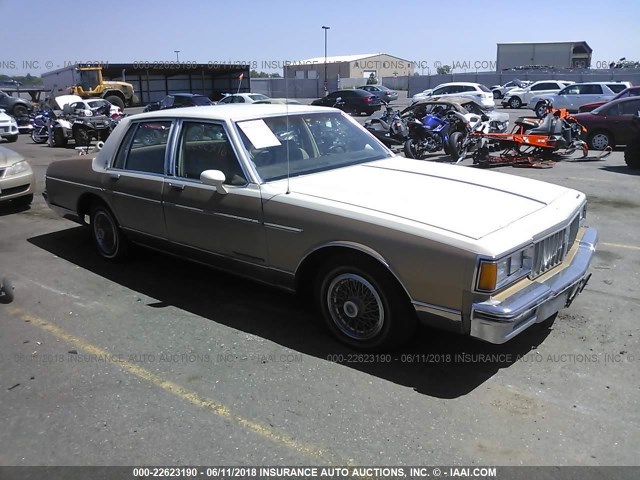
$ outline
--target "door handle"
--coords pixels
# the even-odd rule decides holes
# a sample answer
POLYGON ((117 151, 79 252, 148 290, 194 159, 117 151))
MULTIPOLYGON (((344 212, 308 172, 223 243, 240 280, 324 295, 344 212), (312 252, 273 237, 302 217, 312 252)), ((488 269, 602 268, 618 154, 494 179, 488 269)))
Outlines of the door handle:
POLYGON ((114 180, 118 180, 120 178, 120 174, 118 173, 109 173, 108 175, 110 179, 114 180))
POLYGON ((176 190, 184 190, 185 187, 184 184, 182 184, 168 183, 169 187, 176 190))

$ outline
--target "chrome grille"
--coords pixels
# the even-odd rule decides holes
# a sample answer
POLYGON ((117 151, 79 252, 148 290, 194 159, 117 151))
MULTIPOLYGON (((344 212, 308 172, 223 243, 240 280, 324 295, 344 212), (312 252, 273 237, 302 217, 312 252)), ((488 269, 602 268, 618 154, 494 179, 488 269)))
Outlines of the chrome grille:
POLYGON ((563 229, 541 240, 534 245, 534 252, 533 263, 530 277, 534 278, 539 276, 561 263, 564 259, 567 253, 575 241, 579 229, 580 219, 578 214, 572 221, 570 225, 563 229))

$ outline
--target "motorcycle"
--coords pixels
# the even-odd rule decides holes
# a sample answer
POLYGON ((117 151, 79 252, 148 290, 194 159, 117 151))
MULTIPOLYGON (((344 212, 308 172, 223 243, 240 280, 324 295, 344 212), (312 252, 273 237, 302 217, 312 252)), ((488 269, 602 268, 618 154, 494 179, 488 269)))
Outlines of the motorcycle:
POLYGON ((459 113, 452 110, 441 110, 427 114, 422 119, 414 117, 407 122, 408 130, 408 138, 404 144, 404 153, 407 158, 420 159, 426 158, 427 154, 442 150, 449 155, 449 140, 451 133, 462 130, 464 123, 464 116, 459 113))
POLYGON ((54 119, 56 117, 51 110, 41 110, 35 114, 35 116, 31 119, 31 123, 33 127, 31 133, 31 137, 33 142, 37 144, 42 144, 47 142, 49 138, 49 121, 54 119))
POLYGON ((366 129, 388 147, 403 145, 407 141, 409 134, 407 123, 401 116, 399 110, 395 110, 388 102, 382 101, 385 106, 385 112, 380 116, 374 117, 366 121, 364 125, 366 129))
POLYGON ((492 146, 489 140, 485 135, 491 132, 490 118, 486 114, 482 114, 480 117, 474 116, 470 118, 465 118, 463 123, 465 127, 463 131, 456 131, 451 134, 449 140, 449 146, 450 156, 454 159, 456 164, 465 159, 468 154, 472 153, 474 157, 484 157, 488 152, 492 150, 492 146))
POLYGON ((547 100, 546 113, 542 120, 530 118, 520 118, 516 120, 514 130, 510 133, 484 133, 480 135, 490 141, 498 142, 503 150, 499 156, 493 157, 488 155, 488 151, 474 157, 474 163, 484 166, 502 164, 540 166, 551 166, 553 162, 547 162, 551 159, 570 155, 578 149, 582 150, 584 158, 588 156, 588 145, 581 139, 587 131, 566 109, 553 109, 551 102, 547 100))

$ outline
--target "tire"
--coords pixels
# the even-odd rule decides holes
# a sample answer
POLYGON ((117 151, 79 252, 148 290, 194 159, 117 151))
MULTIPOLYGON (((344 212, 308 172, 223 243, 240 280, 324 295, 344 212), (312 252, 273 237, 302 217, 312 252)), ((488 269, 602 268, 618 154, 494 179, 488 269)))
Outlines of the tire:
POLYGON ((518 109, 522 106, 522 102, 520 98, 518 97, 513 97, 509 100, 508 104, 511 109, 518 109))
POLYGON ((18 138, 18 135, 11 135, 13 136, 9 136, 5 137, 8 142, 11 143, 16 142, 18 138))
POLYGON ((12 302, 14 298, 14 288, 12 282, 7 278, 2 278, 0 286, 0 303, 4 303, 7 304, 12 302))
POLYGON ((31 133, 31 138, 34 143, 38 144, 42 144, 46 143, 48 139, 45 135, 45 137, 39 137, 37 134, 37 129, 34 129, 31 133))
POLYGON ((68 139, 66 138, 62 129, 60 128, 55 128, 53 134, 53 146, 57 148, 62 148, 66 147, 68 143, 68 139))
POLYGON ((16 117, 24 116, 28 114, 28 108, 25 106, 21 104, 15 104, 12 110, 12 115, 16 117))
POLYGON ((624 158, 625 162, 629 168, 634 169, 640 169, 640 139, 628 144, 624 151, 624 158))
POLYGON ((129 243, 119 227, 115 218, 109 209, 103 203, 97 203, 92 206, 90 217, 90 226, 93 239, 99 254, 104 258, 108 260, 119 260, 126 257, 128 251, 129 243))
POLYGON ((408 339, 417 327, 417 317, 404 291, 395 278, 381 265, 376 260, 348 255, 340 255, 327 262, 319 272, 316 283, 316 298, 321 313, 329 329, 338 340, 351 347, 362 350, 374 350, 392 347, 408 339))
POLYGON ((463 146, 465 140, 464 136, 461 132, 455 131, 457 132, 453 132, 449 138, 449 155, 457 162, 462 155, 463 159, 466 155, 466 150, 463 146))
POLYGON ((77 128, 73 133, 74 140, 76 144, 76 146, 87 147, 90 145, 91 141, 87 128, 77 128))
POLYGON ((615 145, 613 137, 609 132, 602 130, 598 130, 593 132, 588 135, 587 142, 589 149, 594 150, 604 150, 608 146, 614 147, 615 145))
POLYGON ((493 92, 493 98, 496 99, 501 99, 503 97, 500 91, 496 90, 494 91, 493 92))
POLYGON ((404 151, 405 157, 412 159, 418 159, 422 160, 422 159, 426 158, 426 154, 422 154, 416 150, 414 141, 411 139, 407 139, 404 144, 404 151))
POLYGON ((13 200, 14 204, 24 207, 26 207, 30 205, 33 201, 34 196, 33 194, 29 194, 29 195, 22 196, 17 198, 13 200))
POLYGON ((537 118, 541 119, 545 116, 547 111, 546 106, 544 102, 538 102, 536 105, 534 110, 537 118))
POLYGON ((110 95, 104 98, 104 99, 114 105, 119 107, 122 112, 124 112, 125 105, 123 100, 118 96, 114 95, 110 95))

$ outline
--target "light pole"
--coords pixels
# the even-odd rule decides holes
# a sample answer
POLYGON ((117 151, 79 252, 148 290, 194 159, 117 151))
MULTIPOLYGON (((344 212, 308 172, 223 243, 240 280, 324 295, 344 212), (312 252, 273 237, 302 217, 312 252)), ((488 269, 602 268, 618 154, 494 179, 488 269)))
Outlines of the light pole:
POLYGON ((324 86, 325 94, 326 96, 328 92, 327 71, 327 31, 331 28, 328 26, 321 26, 324 31, 324 58, 325 56, 324 65, 324 86))
POLYGON ((179 54, 180 50, 174 50, 174 51, 176 54, 176 59, 179 64, 179 54))

